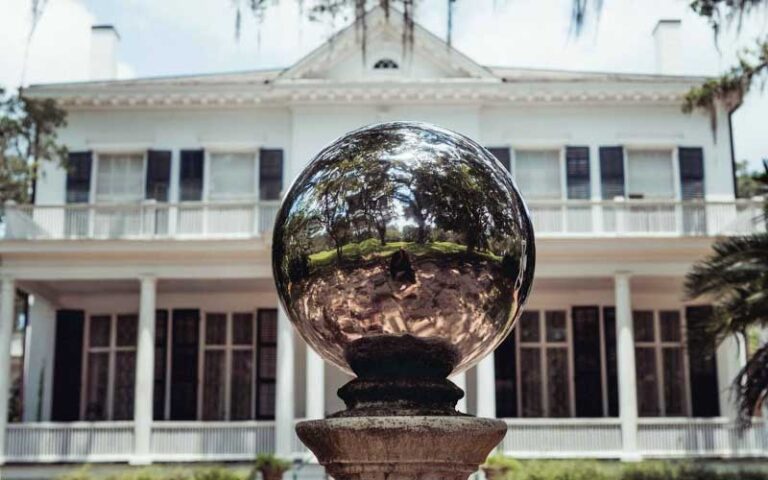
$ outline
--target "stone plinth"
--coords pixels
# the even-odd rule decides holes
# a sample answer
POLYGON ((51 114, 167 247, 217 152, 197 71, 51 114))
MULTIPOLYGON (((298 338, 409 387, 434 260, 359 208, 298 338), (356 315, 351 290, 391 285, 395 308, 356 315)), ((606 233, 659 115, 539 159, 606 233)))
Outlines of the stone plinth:
POLYGON ((297 432, 300 439, 315 455, 330 476, 338 480, 437 480, 441 479, 464 480, 478 469, 491 451, 504 438, 507 428, 503 421, 465 416, 384 416, 380 417, 341 417, 302 422, 297 425, 297 432))

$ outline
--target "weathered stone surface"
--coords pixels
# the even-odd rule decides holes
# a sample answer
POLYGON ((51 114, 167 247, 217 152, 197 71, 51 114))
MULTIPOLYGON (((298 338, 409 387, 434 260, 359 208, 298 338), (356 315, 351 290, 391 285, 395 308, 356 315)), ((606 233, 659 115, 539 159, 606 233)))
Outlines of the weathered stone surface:
POLYGON ((337 418, 302 422, 297 425, 297 432, 302 442, 309 447, 330 475, 338 480, 464 480, 482 464, 490 452, 502 439, 506 431, 506 423, 497 420, 468 417, 391 416, 387 417, 369 417, 337 418))

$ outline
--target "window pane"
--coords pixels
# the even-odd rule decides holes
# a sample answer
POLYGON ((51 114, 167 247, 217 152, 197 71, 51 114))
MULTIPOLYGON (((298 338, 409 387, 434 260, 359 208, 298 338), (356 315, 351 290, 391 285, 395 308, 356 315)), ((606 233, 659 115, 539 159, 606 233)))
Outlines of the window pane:
POLYGON ((681 340, 680 321, 680 315, 679 311, 662 311, 660 314, 660 320, 661 340, 665 342, 677 342, 681 340))
POLYGON ((232 355, 231 406, 231 410, 230 414, 231 420, 242 420, 252 418, 251 410, 252 400, 253 370, 253 352, 249 350, 245 351, 234 351, 232 355))
POLYGON ((206 351, 204 359, 203 400, 203 420, 225 420, 225 387, 226 371, 225 360, 226 356, 224 351, 206 351))
POLYGON ((117 352, 115 355, 115 373, 113 403, 113 420, 128 420, 133 419, 135 373, 135 352, 117 352))
POLYGON ((655 349, 651 347, 639 347, 635 349, 636 353, 637 388, 638 406, 640 416, 658 416, 660 412, 658 402, 658 384, 656 376, 656 362, 655 349))
POLYGON ((147 199, 153 199, 159 202, 167 202, 169 193, 170 185, 171 158, 172 154, 171 151, 166 151, 150 150, 147 154, 146 192, 145 194, 147 199))
POLYGON ((70 152, 68 155, 66 188, 66 203, 86 203, 89 201, 91 185, 91 177, 92 157, 91 152, 70 152))
POLYGON ((259 184, 260 198, 263 200, 270 200, 279 199, 282 189, 283 165, 283 149, 260 149, 259 170, 259 184))
POLYGON ((521 342, 538 342, 540 339, 540 332, 539 311, 524 311, 520 319, 520 336, 521 342))
POLYGON ((202 190, 204 170, 204 152, 201 150, 182 150, 180 156, 180 177, 179 181, 180 197, 180 201, 198 201, 202 199, 202 190))
POLYGON ((226 342, 226 327, 227 319, 226 314, 220 313, 208 313, 206 316, 205 329, 206 327, 206 345, 224 345, 226 342))
POLYGON ((540 417, 544 414, 542 406, 542 380, 540 354, 540 349, 536 348, 526 348, 522 347, 520 352, 522 417, 540 417))
POLYGON ((97 173, 96 202, 140 202, 144 196, 143 167, 144 161, 143 154, 102 154, 98 156, 97 173))
POLYGON ((90 347, 105 347, 109 346, 110 342, 111 317, 107 315, 100 315, 90 317, 90 329, 89 333, 90 339, 90 347))
POLYGON ((548 311, 545 313, 546 331, 546 338, 548 342, 566 342, 566 317, 564 311, 548 311))
POLYGON ((633 311, 633 318, 635 342, 653 342, 655 338, 654 333, 654 315, 652 311, 633 311))
POLYGON ((606 200, 612 200, 616 197, 623 197, 625 193, 624 190, 624 153, 622 147, 599 147, 602 198, 606 200))
POLYGON ((530 199, 561 199, 561 178, 559 154, 557 150, 548 151, 530 150, 515 150, 515 179, 525 198, 530 199))
POLYGON ((277 310, 271 309, 265 309, 263 310, 259 310, 258 315, 259 341, 261 343, 277 343, 277 310))
POLYGON ((569 199, 588 199, 591 197, 590 184, 590 168, 589 147, 567 147, 566 152, 567 195, 569 199))
POLYGON ((568 357, 566 348, 547 348, 547 381, 549 401, 549 417, 566 417, 570 416, 570 411, 569 407, 570 399, 569 392, 568 357))
POLYGON ((235 313, 233 316, 233 344, 238 345, 253 345, 253 314, 249 313, 235 313))
POLYGON ((129 314, 127 315, 118 315, 117 320, 117 328, 116 337, 117 346, 135 346, 137 341, 137 328, 138 320, 136 314, 129 314))
POLYGON ((210 155, 210 184, 209 199, 213 201, 222 200, 247 200, 252 198, 254 191, 254 178, 255 166, 254 153, 216 153, 210 155))
POLYGON ((260 383, 258 389, 258 409, 257 416, 262 419, 273 419, 275 414, 275 383, 260 383))
POLYGON ((666 347, 662 349, 663 357, 664 393, 666 416, 681 416, 685 415, 685 408, 684 403, 685 399, 683 362, 682 349, 678 347, 666 347))
POLYGON ((91 421, 107 419, 107 393, 108 385, 109 353, 90 353, 88 357, 86 395, 85 420, 91 421))
POLYGON ((674 189, 671 156, 671 151, 667 150, 627 150, 628 173, 627 178, 629 195, 639 195, 645 198, 674 198, 674 189))

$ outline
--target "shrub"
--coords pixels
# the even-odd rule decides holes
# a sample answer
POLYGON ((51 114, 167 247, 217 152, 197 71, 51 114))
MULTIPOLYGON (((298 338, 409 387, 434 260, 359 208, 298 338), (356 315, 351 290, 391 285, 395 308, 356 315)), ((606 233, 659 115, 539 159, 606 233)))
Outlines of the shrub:
POLYGON ((289 461, 279 458, 272 454, 259 454, 256 458, 253 468, 249 477, 249 480, 257 480, 259 472, 261 475, 263 480, 277 480, 281 479, 284 473, 290 469, 292 465, 289 461))

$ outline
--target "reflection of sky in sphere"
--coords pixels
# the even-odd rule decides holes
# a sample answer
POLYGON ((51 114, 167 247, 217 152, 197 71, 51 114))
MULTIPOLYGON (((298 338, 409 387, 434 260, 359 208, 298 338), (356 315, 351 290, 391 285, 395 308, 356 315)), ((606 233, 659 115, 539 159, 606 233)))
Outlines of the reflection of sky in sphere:
POLYGON ((347 370, 346 346, 364 337, 409 335, 443 341, 459 354, 455 372, 463 371, 492 350, 511 330, 530 289, 534 263, 533 232, 526 209, 508 173, 485 149, 463 136, 425 124, 394 123, 364 128, 347 135, 327 147, 307 166, 287 194, 276 223, 273 246, 273 264, 278 292, 301 336, 325 358, 347 370))

